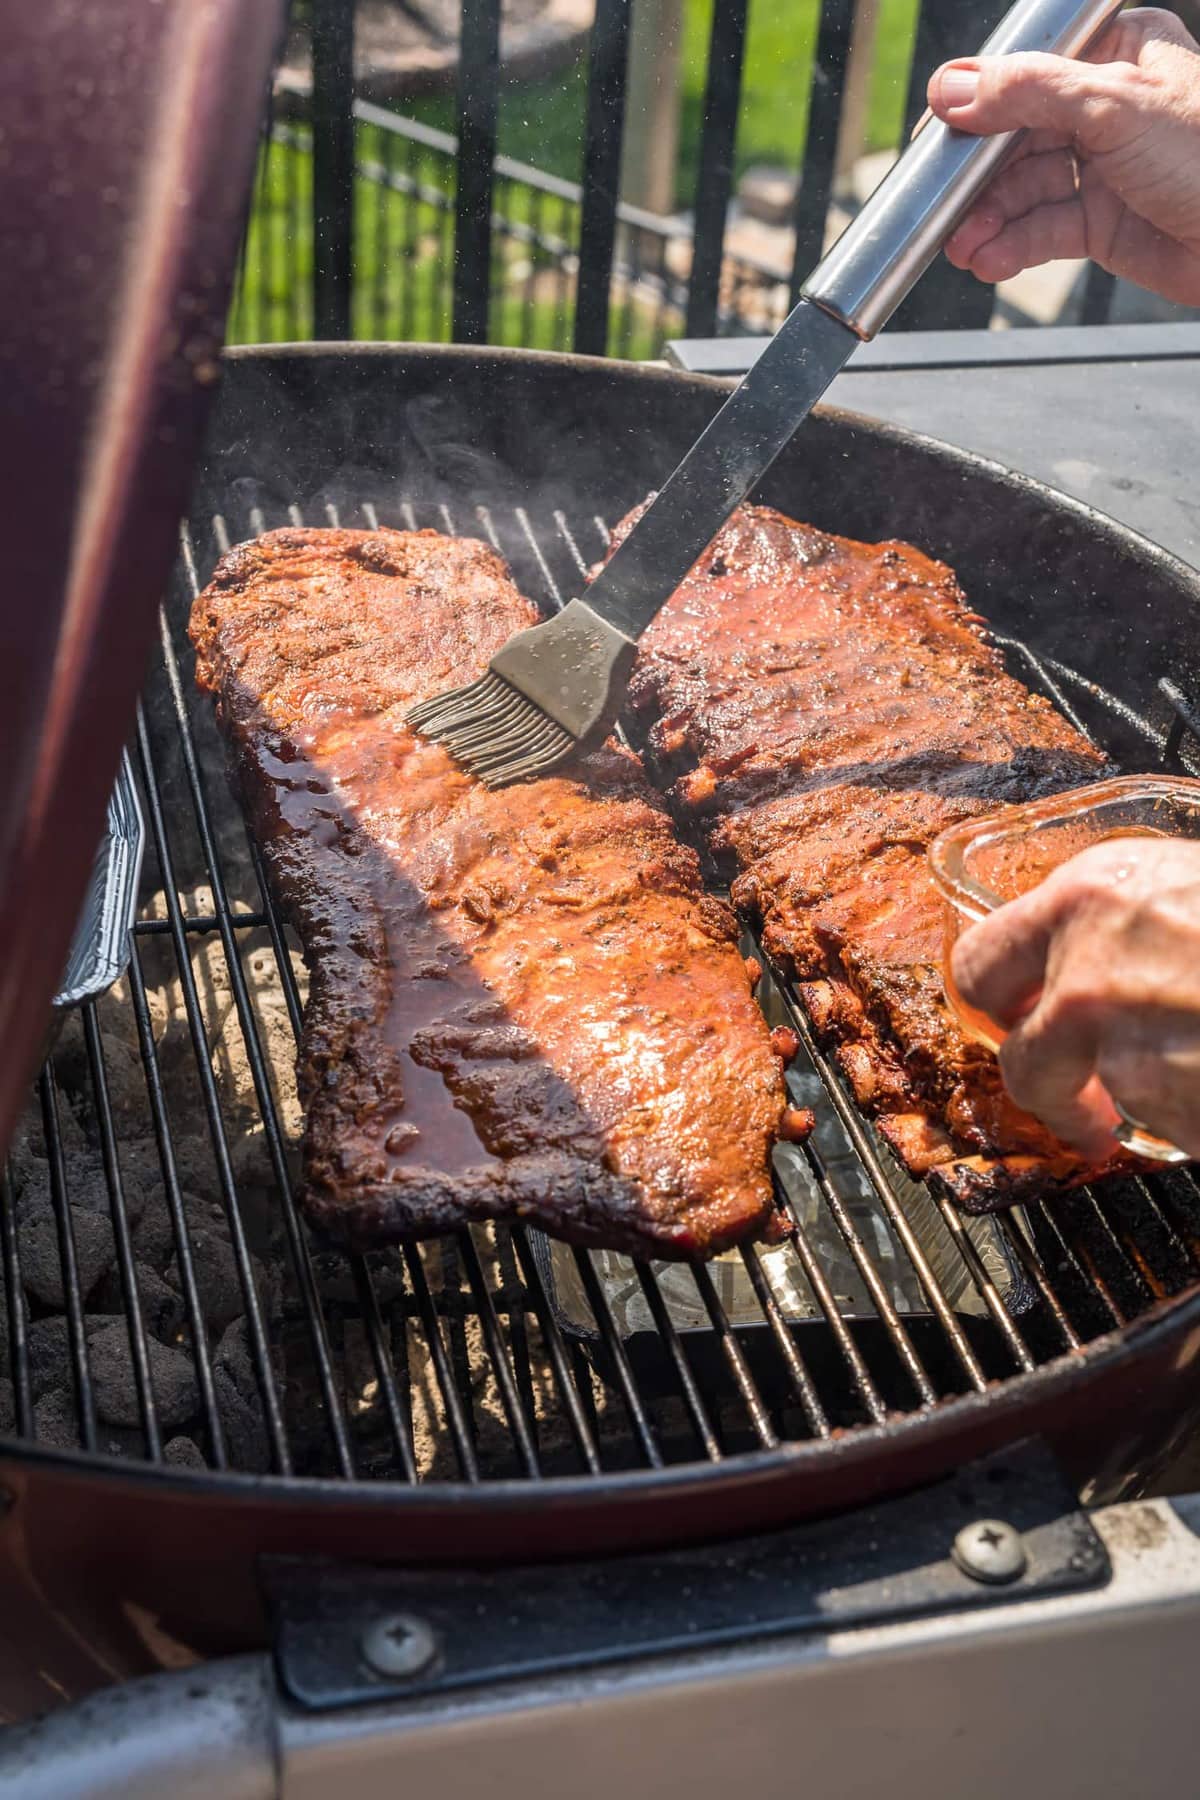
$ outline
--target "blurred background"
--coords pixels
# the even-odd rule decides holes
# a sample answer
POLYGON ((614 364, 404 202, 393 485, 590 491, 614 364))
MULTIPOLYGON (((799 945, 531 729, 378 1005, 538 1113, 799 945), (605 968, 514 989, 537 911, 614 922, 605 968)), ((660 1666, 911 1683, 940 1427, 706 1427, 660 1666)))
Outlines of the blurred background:
MULTIPOLYGON (((410 341, 472 341, 652 358, 670 337, 763 333, 779 326, 806 272, 879 180, 923 109, 927 75, 945 56, 973 52, 1006 9, 986 0, 497 0, 295 0, 265 124, 263 152, 230 332, 233 343, 340 337, 410 341)), ((1181 318, 1182 311, 1072 263, 1022 275, 995 294, 944 266, 932 272, 895 321, 900 328, 1007 327, 1181 318)), ((1200 0, 1177 8, 1194 30, 1200 0)))

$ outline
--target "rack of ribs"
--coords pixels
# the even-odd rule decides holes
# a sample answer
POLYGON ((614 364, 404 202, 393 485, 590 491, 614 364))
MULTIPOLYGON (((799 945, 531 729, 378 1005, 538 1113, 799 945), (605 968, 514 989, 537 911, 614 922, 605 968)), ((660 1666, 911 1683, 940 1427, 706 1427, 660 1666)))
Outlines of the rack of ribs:
POLYGON ((422 697, 480 676, 498 646, 537 617, 486 545, 431 533, 279 530, 226 554, 191 614, 199 683, 213 694, 273 892, 301 940, 311 979, 297 1066, 306 1115, 301 1200, 309 1217, 330 1235, 358 1248, 459 1228, 476 1219, 525 1220, 572 1241, 675 1257, 710 1255, 748 1236, 781 1234, 769 1170, 773 1142, 788 1118, 780 1064, 751 991, 731 910, 704 891, 696 852, 682 845, 634 755, 610 743, 574 773, 492 793, 405 726, 404 715, 422 697))
MULTIPOLYGON (((629 726, 684 832, 732 887, 733 904, 760 927, 765 949, 797 983, 820 1040, 830 1046, 854 1094, 908 1169, 975 1211, 989 1210, 1101 1174, 1008 1100, 993 1056, 962 1034, 941 989, 942 904, 926 867, 927 846, 942 828, 961 819, 1095 779, 1106 771, 1102 757, 1047 701, 1013 679, 946 567, 899 543, 867 545, 819 533, 766 508, 745 508, 724 529, 647 633, 629 694, 629 726)), ((631 528, 636 512, 619 527, 615 543, 631 528)))

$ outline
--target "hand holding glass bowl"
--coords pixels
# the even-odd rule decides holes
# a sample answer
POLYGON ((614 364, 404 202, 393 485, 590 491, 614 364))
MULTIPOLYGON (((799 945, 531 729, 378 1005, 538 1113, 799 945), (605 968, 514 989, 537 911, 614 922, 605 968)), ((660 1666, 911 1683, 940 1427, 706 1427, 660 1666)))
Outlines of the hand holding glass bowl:
MULTIPOLYGON (((1171 777, 1127 777, 1100 783, 951 827, 930 848, 931 870, 945 900, 944 977, 948 1001, 967 1034, 997 1053, 1017 1023, 1034 1013, 1041 995, 1032 990, 1007 1026, 967 1002, 955 986, 951 960, 957 940, 970 926, 1041 885, 1067 862, 1099 845, 1112 846, 1107 856, 1091 858, 1092 868, 1116 888, 1162 857, 1131 843, 1125 856, 1127 840, 1187 841, 1200 875, 1200 781, 1171 777)), ((1190 1152, 1161 1137, 1124 1109, 1116 1095, 1107 1093, 1113 1136, 1134 1154, 1159 1162, 1187 1161, 1190 1152)), ((1153 956, 1139 972, 1149 996, 1170 1006, 1176 993, 1156 994, 1153 956)), ((1200 937, 1200 915, 1194 922, 1200 937)))

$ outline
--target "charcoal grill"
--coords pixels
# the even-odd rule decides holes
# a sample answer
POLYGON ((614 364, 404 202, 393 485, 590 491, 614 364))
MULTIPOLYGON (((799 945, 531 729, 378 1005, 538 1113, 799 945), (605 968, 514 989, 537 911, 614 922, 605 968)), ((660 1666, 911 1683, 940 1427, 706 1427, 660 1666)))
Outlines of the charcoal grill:
MULTIPOLYGON (((297 1116, 290 1064, 304 977, 228 788, 213 721, 193 690, 183 630, 190 601, 228 544, 282 523, 426 526, 481 535, 505 553, 524 591, 549 608, 573 593, 615 519, 644 493, 719 404, 720 384, 658 371, 515 353, 354 347, 232 353, 135 730, 134 758, 149 835, 129 978, 62 1035, 14 1151, 0 1211, 12 1416, 0 1466, 11 1509, 0 1542, 6 1588, 35 1652, 6 1650, 2 1693, 17 1716, 127 1676, 255 1646, 274 1633, 288 1691, 315 1708, 388 1692, 388 1681, 306 1663, 305 1633, 358 1629, 364 1589, 328 1570, 328 1559, 446 1570, 442 1606, 460 1568, 566 1561, 568 1587, 580 1558, 724 1541, 717 1561, 685 1565, 706 1591, 769 1530, 774 1572, 799 1521, 922 1488, 869 1529, 912 1543, 997 1489, 944 1479, 983 1458, 1036 1527, 1060 1510, 1121 1502, 1147 1483, 1200 1415, 1200 1181, 1186 1169, 1117 1182, 993 1221, 972 1221, 907 1182, 850 1100, 781 979, 767 991, 801 1037, 796 1097, 819 1105, 819 1131, 780 1168, 781 1195, 798 1227, 793 1247, 670 1272, 555 1246, 522 1229, 478 1230, 394 1252, 345 1257, 310 1237, 292 1201, 297 1116)), ((1021 674, 1131 767, 1191 767, 1200 577, 1132 534, 1025 479, 929 441, 831 410, 809 423, 761 496, 817 524, 867 538, 903 535, 952 562, 1021 674)), ((1102 1580, 1104 1551, 1077 1519, 1078 1536, 1025 1577, 1035 1594, 1102 1580)), ((669 1627, 689 1589, 679 1572, 634 1648, 751 1631, 745 1618, 669 1627)), ((794 1583, 770 1575, 787 1604, 752 1629, 778 1631, 803 1621, 794 1583)), ((457 1684, 514 1672, 487 1644, 457 1684)), ((816 1527, 804 1542, 843 1556, 845 1527, 816 1527)), ((958 1573, 916 1608, 965 1603, 958 1573)), ((412 1596, 411 1578, 378 1576, 367 1593, 412 1596)), ((570 1630, 543 1666, 573 1665, 570 1630)), ((600 1630, 592 1661, 611 1661, 615 1644, 600 1630)))
MULTIPOLYGON (((722 385, 650 369, 500 351, 353 346, 231 353, 132 743, 149 843, 128 979, 63 1030, 12 1152, 0 1209, 12 1429, 0 1444, 0 1571, 14 1624, 0 1661, 0 1700, 20 1718, 154 1669, 193 1669, 100 1697, 0 1746, 0 1791, 61 1793, 98 1740, 127 1744, 86 1792, 127 1791, 131 1767, 194 1769, 202 1790, 274 1794, 260 1763, 281 1718, 315 1796, 334 1750, 362 1771, 364 1794, 390 1790, 383 1743, 467 1776, 445 1733, 588 1691, 622 1730, 587 1750, 606 1780, 627 1777, 628 1719, 675 1682, 663 1719, 691 1719, 705 1680, 743 1678, 755 1731, 801 1670, 832 1655, 831 1617, 869 1659, 953 1649, 957 1608, 970 1607, 979 1670, 1007 1632, 1028 1656, 1008 1700, 1035 1710, 1039 1635, 1139 1628, 1148 1599, 1200 1595, 1187 1507, 1129 1506, 1200 1416, 1200 1180, 1174 1169, 976 1221, 910 1183, 848 1097, 783 980, 769 969, 765 1002, 802 1037, 794 1093, 820 1111, 816 1136, 781 1153, 778 1187, 798 1229, 792 1246, 672 1269, 564 1248, 523 1229, 480 1229, 387 1253, 348 1257, 311 1238, 292 1200, 298 1118, 291 1064, 305 977, 229 788, 210 708, 195 694, 183 627, 192 598, 227 545, 276 525, 427 526, 486 537, 543 608, 570 598, 611 527, 717 409, 722 385), (998 1511, 1021 1528, 1029 1560, 1013 1589, 990 1589, 947 1559, 957 1527, 998 1511)), ((1197 574, 1076 502, 929 440, 830 410, 808 423, 760 497, 849 536, 904 536, 952 562, 1020 673, 1129 767, 1195 767, 1197 574)))

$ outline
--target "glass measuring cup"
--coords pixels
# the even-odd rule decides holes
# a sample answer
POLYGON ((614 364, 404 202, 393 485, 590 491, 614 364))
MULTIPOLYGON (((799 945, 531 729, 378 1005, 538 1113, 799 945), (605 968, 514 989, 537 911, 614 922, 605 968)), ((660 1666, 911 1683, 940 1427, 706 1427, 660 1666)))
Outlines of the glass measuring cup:
MULTIPOLYGON (((1006 1035, 1003 1026, 967 1004, 954 985, 951 970, 952 948, 963 930, 1046 879, 1058 866, 1096 843, 1116 839, 1143 837, 1200 838, 1200 781, 1182 777, 1134 776, 1112 779, 956 825, 943 832, 929 848, 930 869, 944 899, 943 976, 947 1001, 966 1033, 995 1053, 1006 1035)), ((1164 1163, 1189 1161, 1187 1153, 1149 1131, 1113 1101, 1120 1122, 1113 1128, 1116 1139, 1134 1154, 1164 1163)))

